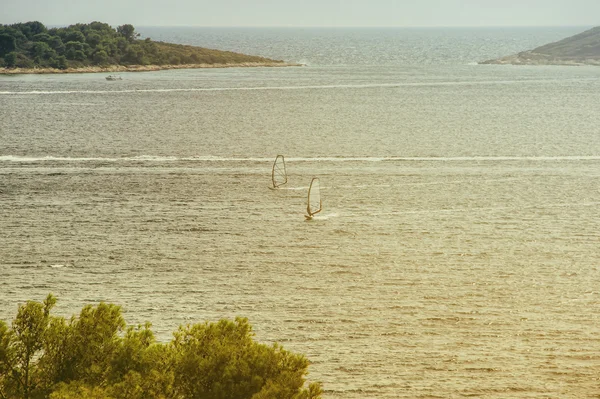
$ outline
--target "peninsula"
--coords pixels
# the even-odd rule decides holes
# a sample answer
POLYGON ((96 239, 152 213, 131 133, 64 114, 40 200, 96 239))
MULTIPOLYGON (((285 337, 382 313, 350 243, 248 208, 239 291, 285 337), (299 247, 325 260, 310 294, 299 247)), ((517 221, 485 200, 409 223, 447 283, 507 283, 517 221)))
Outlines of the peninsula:
POLYGON ((600 66, 600 26, 598 26, 578 34, 553 43, 547 44, 528 51, 524 51, 516 54, 496 59, 480 62, 480 64, 501 64, 524 65, 596 65, 600 66))
POLYGON ((80 23, 66 27, 54 28, 49 29, 39 21, 7 25, 0 25, 0 74, 110 72, 137 71, 147 71, 165 69, 268 66, 272 67, 301 65, 262 57, 187 45, 153 41, 149 38, 142 39, 130 23, 114 28, 103 22, 80 23))

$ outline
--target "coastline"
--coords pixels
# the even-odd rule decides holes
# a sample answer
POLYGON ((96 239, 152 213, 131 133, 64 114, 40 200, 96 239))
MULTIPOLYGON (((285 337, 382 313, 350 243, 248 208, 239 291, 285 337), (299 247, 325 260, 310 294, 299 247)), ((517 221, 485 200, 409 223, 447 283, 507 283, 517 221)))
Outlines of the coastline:
POLYGON ((596 66, 600 66, 600 59, 595 58, 573 57, 565 57, 563 58, 550 56, 550 55, 539 53, 532 51, 524 51, 524 52, 495 59, 479 62, 479 64, 515 65, 543 65, 582 66, 587 65, 596 66))
POLYGON ((282 62, 242 62, 244 63, 224 64, 191 64, 169 65, 113 65, 105 67, 93 66, 78 68, 57 69, 55 68, 0 68, 0 75, 27 74, 54 74, 77 73, 105 73, 128 72, 143 72, 164 70, 177 69, 191 69, 214 68, 254 67, 282 67, 303 66, 303 64, 282 62))
POLYGON ((600 66, 600 26, 599 26, 555 42, 549 43, 530 50, 520 52, 516 54, 505 56, 498 58, 479 62, 479 64, 495 64, 526 65, 548 65, 571 66, 600 66))

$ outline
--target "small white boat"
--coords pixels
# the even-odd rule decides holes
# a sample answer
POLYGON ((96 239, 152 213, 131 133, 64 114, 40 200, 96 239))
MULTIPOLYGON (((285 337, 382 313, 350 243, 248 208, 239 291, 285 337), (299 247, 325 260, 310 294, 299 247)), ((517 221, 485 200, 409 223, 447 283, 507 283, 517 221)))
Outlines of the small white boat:
POLYGON ((106 75, 106 80, 112 81, 121 80, 122 80, 122 77, 119 75, 108 75, 107 77, 106 75))

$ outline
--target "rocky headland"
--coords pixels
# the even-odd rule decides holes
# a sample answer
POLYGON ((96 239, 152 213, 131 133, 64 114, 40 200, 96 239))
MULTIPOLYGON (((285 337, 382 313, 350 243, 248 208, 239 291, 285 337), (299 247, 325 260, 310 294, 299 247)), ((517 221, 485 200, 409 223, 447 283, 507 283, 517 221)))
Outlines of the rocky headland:
POLYGON ((481 64, 501 64, 524 65, 595 65, 600 66, 600 26, 588 30, 576 35, 526 51, 496 59, 488 60, 479 63, 481 64))

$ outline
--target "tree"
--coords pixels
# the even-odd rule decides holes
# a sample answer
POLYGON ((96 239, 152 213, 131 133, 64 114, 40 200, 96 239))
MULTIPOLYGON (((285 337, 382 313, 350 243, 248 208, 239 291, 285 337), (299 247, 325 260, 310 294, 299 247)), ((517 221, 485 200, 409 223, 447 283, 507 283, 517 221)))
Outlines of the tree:
POLYGON ((108 395, 105 388, 99 387, 91 387, 78 381, 70 384, 62 383, 58 385, 56 390, 50 394, 49 398, 52 399, 115 399, 108 395))
POLYGON ((91 31, 87 34, 86 41, 91 47, 94 47, 98 45, 102 40, 102 36, 98 33, 94 31, 91 31))
POLYGON ((39 41, 41 42, 35 42, 32 47, 31 52, 31 53, 33 57, 37 57, 41 59, 47 59, 52 58, 56 56, 56 53, 47 43, 39 41))
POLYGON ((130 24, 125 24, 117 27, 117 32, 130 42, 133 42, 136 38, 140 36, 140 34, 135 32, 135 28, 130 24))
POLYGON ((109 56, 110 57, 118 56, 119 52, 117 46, 116 41, 105 38, 102 41, 98 46, 105 50, 109 56))
POLYGON ((84 44, 80 42, 71 41, 66 43, 65 48, 65 55, 67 59, 72 60, 77 60, 82 61, 87 58, 84 52, 84 44))
POLYGON ((35 42, 42 42, 49 43, 51 38, 51 35, 46 32, 42 32, 44 33, 39 33, 33 36, 32 41, 35 42))
POLYGON ((183 397, 214 399, 248 399, 256 397, 285 399, 304 396, 308 398, 316 398, 321 393, 316 384, 312 389, 316 396, 309 396, 311 391, 302 389, 309 362, 303 355, 294 355, 277 345, 269 346, 254 342, 252 330, 246 319, 237 317, 234 321, 222 320, 217 323, 205 323, 180 328, 174 335, 173 347, 176 355, 175 364, 175 387, 183 397))
POLYGON ((94 30, 99 32, 100 34, 104 36, 109 35, 114 35, 115 31, 109 24, 100 22, 98 21, 92 21, 88 26, 90 30, 94 30))
POLYGON ((59 36, 51 36, 49 41, 48 44, 59 54, 63 54, 65 50, 65 46, 62 40, 59 36))
POLYGON ((83 33, 81 31, 71 27, 67 30, 62 33, 61 38, 64 43, 71 42, 79 42, 84 43, 85 41, 85 37, 83 33))
POLYGON ((50 311, 57 301, 50 293, 43 303, 29 301, 24 305, 19 307, 17 316, 13 322, 12 327, 12 338, 9 344, 13 352, 9 364, 5 364, 3 367, 9 369, 10 375, 7 387, 15 389, 22 398, 29 399, 32 391, 35 389, 35 382, 31 380, 32 375, 35 371, 33 364, 34 359, 43 347, 43 338, 47 328, 50 317, 50 311))
POLYGON ((52 66, 58 69, 67 69, 68 67, 68 65, 66 57, 63 55, 61 55, 56 58, 56 64, 52 66))
POLYGON ((132 64, 136 64, 143 65, 149 63, 145 56, 146 54, 144 50, 139 44, 133 44, 128 46, 126 51, 122 58, 125 63, 132 64))
POLYGON ((118 333, 125 329, 125 322, 122 317, 119 306, 101 303, 95 307, 89 305, 83 308, 78 318, 72 320, 68 327, 68 338, 64 341, 62 350, 68 354, 67 358, 59 358, 66 363, 54 363, 62 370, 63 374, 56 382, 75 380, 80 380, 93 385, 100 385, 105 382, 111 371, 110 365, 114 355, 119 346, 118 333))
POLYGON ((57 300, 50 294, 43 303, 29 301, 20 307, 11 328, 0 320, 0 399, 144 399, 148 398, 247 399, 318 399, 321 394, 320 384, 312 383, 305 387, 308 361, 303 355, 293 354, 276 345, 266 345, 255 342, 251 327, 245 318, 183 326, 175 333, 173 341, 165 344, 156 342, 149 323, 126 329, 119 306, 102 303, 96 306, 86 305, 77 317, 67 319, 49 315, 57 300))
POLYGON ((39 21, 29 21, 31 22, 21 23, 10 25, 10 27, 15 29, 21 32, 25 35, 27 39, 31 40, 35 34, 43 33, 47 31, 46 27, 39 21))
POLYGON ((8 33, 0 33, 0 57, 2 57, 7 54, 13 51, 17 48, 16 41, 15 37, 12 35, 8 33))
POLYGON ((46 27, 40 22, 38 21, 32 21, 21 24, 23 33, 25 33, 28 38, 30 39, 37 34, 43 33, 47 31, 46 27))
POLYGON ((11 344, 12 340, 12 331, 8 329, 7 323, 0 321, 0 397, 4 398, 8 397, 6 391, 7 387, 12 391, 16 390, 15 381, 10 378, 10 374, 12 373, 12 368, 11 366, 14 362, 14 349, 11 344))
POLYGON ((104 49, 100 49, 95 52, 93 56, 93 60, 96 64, 101 65, 103 65, 107 63, 109 58, 107 53, 104 49))

